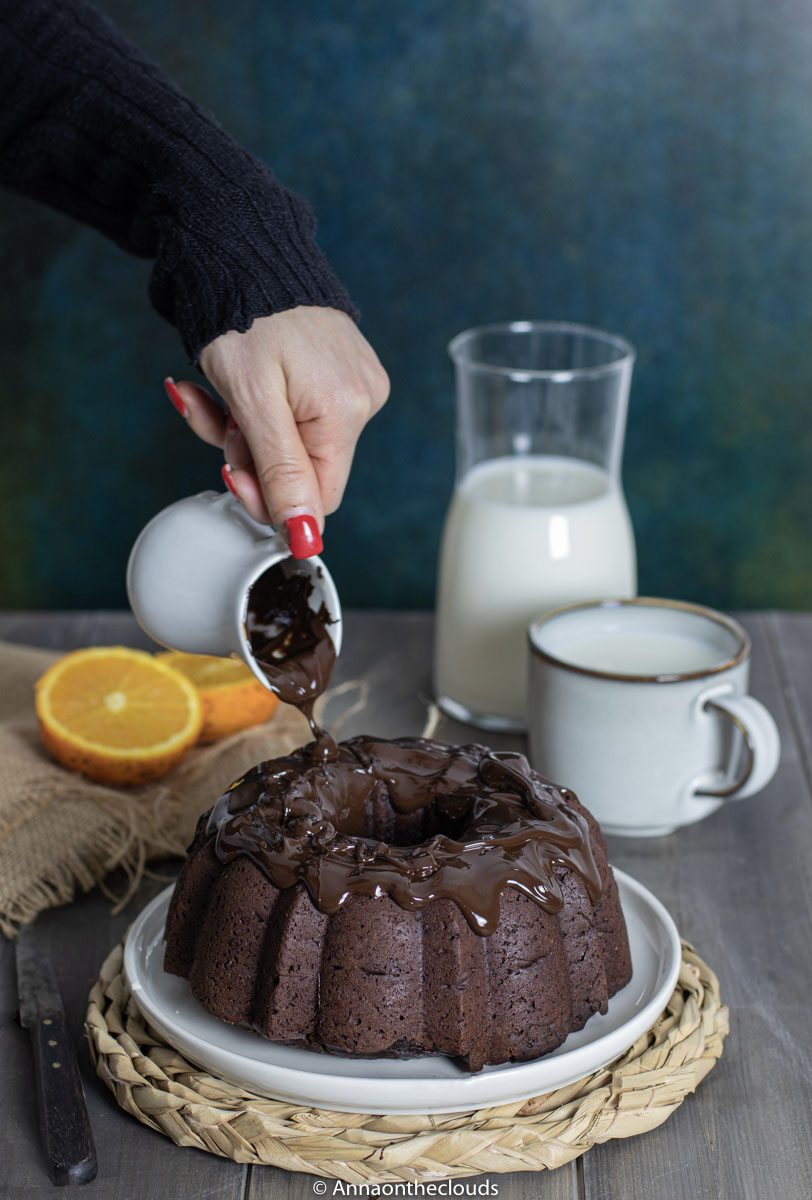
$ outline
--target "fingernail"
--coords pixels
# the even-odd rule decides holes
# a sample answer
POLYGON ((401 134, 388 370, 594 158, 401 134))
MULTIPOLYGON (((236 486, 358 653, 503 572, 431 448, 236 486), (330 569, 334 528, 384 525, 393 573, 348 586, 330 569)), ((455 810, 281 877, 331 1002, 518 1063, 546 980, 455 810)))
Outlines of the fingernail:
POLYGON ((228 464, 224 464, 221 470, 221 475, 224 482, 230 491, 235 497, 239 498, 239 496, 232 477, 232 469, 228 464))
POLYGON ((172 404, 182 417, 188 418, 188 411, 184 402, 172 378, 167 376, 164 380, 164 386, 168 396, 172 404))
POLYGON ((229 412, 227 419, 226 425, 226 429, 227 433, 232 434, 238 431, 239 427, 231 414, 229 412))
POLYGON ((290 548, 292 557, 296 559, 305 559, 321 553, 323 548, 323 542, 315 518, 310 515, 298 515, 287 518, 286 527, 288 532, 290 548))

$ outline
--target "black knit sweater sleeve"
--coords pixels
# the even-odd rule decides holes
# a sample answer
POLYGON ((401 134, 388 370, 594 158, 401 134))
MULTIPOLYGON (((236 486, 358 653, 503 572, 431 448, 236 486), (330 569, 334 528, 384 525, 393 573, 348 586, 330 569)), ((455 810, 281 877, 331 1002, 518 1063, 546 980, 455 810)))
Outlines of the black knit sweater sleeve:
POLYGON ((156 309, 178 328, 192 362, 214 337, 229 330, 245 331, 256 317, 303 305, 331 306, 356 316, 352 304, 315 242, 315 222, 306 201, 277 182, 268 167, 240 147, 85 0, 0 0, 0 183, 46 203, 98 229, 132 254, 156 259, 149 292, 156 309))

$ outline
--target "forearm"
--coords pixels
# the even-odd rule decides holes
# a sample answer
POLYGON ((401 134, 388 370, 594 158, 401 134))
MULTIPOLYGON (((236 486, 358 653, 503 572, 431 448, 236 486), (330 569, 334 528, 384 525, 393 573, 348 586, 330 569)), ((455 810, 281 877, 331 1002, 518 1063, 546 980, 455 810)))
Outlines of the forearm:
POLYGON ((281 186, 266 166, 243 150, 154 65, 83 0, 0 0, 0 183, 46 203, 100 230, 130 253, 156 259, 150 290, 154 305, 179 329, 193 362, 205 344, 228 329, 246 330, 254 318, 302 305, 331 306, 352 314, 352 304, 315 243, 313 217, 305 201, 281 186))

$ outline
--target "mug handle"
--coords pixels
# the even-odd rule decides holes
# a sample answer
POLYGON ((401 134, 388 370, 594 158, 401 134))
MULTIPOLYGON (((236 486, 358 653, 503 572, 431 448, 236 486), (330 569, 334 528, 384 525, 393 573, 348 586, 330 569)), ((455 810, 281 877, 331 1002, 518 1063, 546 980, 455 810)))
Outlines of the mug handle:
POLYGON ((716 712, 730 720, 742 735, 745 752, 745 760, 741 776, 733 783, 717 790, 704 789, 693 793, 698 796, 726 799, 741 799, 755 794, 767 785, 773 777, 779 764, 781 744, 780 737, 775 721, 765 706, 752 696, 717 695, 705 700, 703 706, 704 711, 716 712))

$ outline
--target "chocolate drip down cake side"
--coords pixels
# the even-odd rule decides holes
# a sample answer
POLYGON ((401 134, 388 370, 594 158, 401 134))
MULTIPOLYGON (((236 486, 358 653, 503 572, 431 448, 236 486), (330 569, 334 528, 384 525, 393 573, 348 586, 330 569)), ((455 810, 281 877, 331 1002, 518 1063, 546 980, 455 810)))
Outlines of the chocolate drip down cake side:
MULTIPOLYGON (((279 1043, 353 1056, 450 1055, 475 1072, 486 1064, 531 1060, 549 1052, 587 1022, 632 977, 628 942, 616 886, 597 824, 572 793, 544 781, 520 754, 491 752, 480 745, 457 747, 414 737, 386 741, 362 736, 337 744, 314 724, 315 742, 288 756, 260 764, 233 785, 201 819, 174 891, 167 920, 165 970, 188 979, 194 996, 211 1014, 279 1043)), ((310 612, 304 591, 275 624, 265 612, 263 646, 274 644, 275 671, 294 645, 297 679, 307 675, 308 644, 301 625, 311 622, 316 647, 325 635, 324 614, 310 612), (269 628, 281 630, 274 643, 269 628)), ((299 700, 312 718, 313 691, 299 700)))

